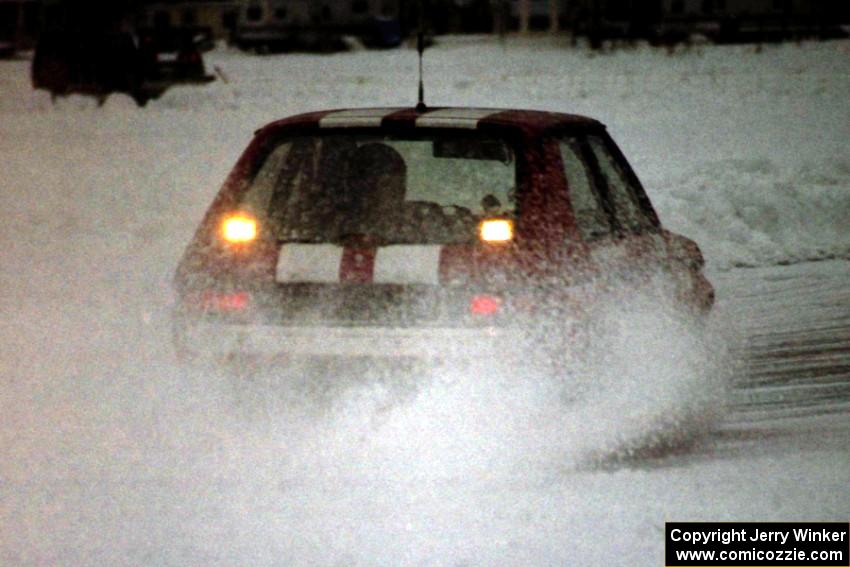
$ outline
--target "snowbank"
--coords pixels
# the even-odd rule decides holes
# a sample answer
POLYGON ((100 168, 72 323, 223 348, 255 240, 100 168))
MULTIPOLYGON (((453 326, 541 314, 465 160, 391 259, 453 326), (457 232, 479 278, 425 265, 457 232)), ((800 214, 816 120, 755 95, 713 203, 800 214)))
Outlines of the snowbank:
POLYGON ((676 179, 666 180, 654 190, 655 205, 667 226, 698 241, 710 263, 717 267, 769 265, 835 258, 850 258, 850 159, 837 157, 816 163, 782 167, 768 160, 729 160, 705 164, 690 174, 676 179))

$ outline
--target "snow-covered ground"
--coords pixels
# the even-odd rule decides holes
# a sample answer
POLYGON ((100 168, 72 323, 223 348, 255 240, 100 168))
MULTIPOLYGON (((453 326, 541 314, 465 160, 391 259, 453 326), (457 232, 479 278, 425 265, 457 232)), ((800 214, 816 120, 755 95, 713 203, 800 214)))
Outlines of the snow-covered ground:
MULTIPOLYGON (((730 365, 735 386, 729 415, 704 443, 681 454, 592 468, 570 460, 570 440, 601 437, 631 425, 601 411, 590 421, 554 419, 546 389, 491 368, 431 369, 419 397, 399 403, 381 380, 334 374, 331 395, 289 385, 268 396, 234 395, 229 377, 182 370, 173 361, 167 334, 171 273, 201 215, 254 128, 277 117, 317 108, 409 104, 415 97, 415 56, 413 50, 257 57, 221 49, 207 58, 228 79, 199 88, 174 89, 142 110, 124 96, 113 96, 102 109, 78 96, 51 104, 48 96, 28 89, 28 61, 0 61, 0 311, 5 315, 0 323, 0 565, 371 565, 462 565, 659 564, 663 561, 663 525, 666 520, 847 520, 850 510, 850 411, 847 398, 850 267, 844 260, 783 266, 803 259, 850 258, 850 42, 753 47, 701 47, 672 55, 646 48, 603 55, 567 50, 557 39, 446 38, 426 54, 429 103, 540 108, 589 114, 606 123, 636 168, 667 226, 700 242, 718 287, 725 342, 746 361, 730 365)), ((654 397, 639 403, 669 404, 664 386, 689 380, 700 366, 686 340, 668 343, 650 322, 636 317, 622 357, 671 351, 637 370, 636 379, 652 380, 654 397)))

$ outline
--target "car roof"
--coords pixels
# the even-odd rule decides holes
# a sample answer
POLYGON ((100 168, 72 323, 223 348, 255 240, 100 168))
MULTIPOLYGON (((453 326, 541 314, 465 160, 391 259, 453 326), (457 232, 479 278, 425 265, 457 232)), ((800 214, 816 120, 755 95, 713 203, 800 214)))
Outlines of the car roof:
POLYGON ((265 134, 288 129, 307 130, 319 130, 327 128, 390 128, 397 129, 446 128, 450 129, 518 132, 530 136, 537 135, 550 130, 573 127, 585 127, 604 128, 603 124, 591 118, 573 114, 535 110, 461 107, 433 107, 420 111, 413 107, 379 107, 375 108, 355 108, 327 110, 300 114, 270 123, 256 132, 265 134))

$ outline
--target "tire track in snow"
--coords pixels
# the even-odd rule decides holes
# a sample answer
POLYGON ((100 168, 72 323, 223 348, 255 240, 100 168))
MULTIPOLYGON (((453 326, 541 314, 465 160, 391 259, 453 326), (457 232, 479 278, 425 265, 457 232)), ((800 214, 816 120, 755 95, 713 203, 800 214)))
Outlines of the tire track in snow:
POLYGON ((827 416, 850 414, 850 283, 850 262, 832 261, 796 265, 734 271, 714 276, 722 295, 719 306, 734 322, 743 339, 732 351, 741 368, 732 390, 730 423, 761 422, 782 418, 827 416))

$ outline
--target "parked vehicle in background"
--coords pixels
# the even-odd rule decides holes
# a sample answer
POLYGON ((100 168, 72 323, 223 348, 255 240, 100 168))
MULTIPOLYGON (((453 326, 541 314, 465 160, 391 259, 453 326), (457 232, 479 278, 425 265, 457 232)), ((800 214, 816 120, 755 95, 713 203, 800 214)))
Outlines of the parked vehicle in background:
POLYGON ((122 32, 93 33, 68 31, 52 31, 43 33, 37 45, 32 63, 31 76, 33 88, 47 90, 54 97, 76 93, 94 96, 102 103, 111 93, 124 93, 129 95, 140 105, 145 105, 150 96, 143 88, 143 76, 139 53, 132 35, 122 32))
POLYGON ((150 84, 154 81, 180 83, 203 83, 211 81, 214 77, 206 74, 202 51, 212 48, 212 40, 210 30, 193 28, 158 28, 138 30, 139 51, 144 81, 150 84))
POLYGON ((192 38, 181 33, 166 37, 148 33, 138 36, 125 32, 80 31, 54 31, 43 33, 36 48, 32 64, 31 76, 33 87, 49 91, 54 98, 75 93, 95 96, 102 104, 111 93, 123 93, 131 96, 138 105, 143 106, 150 100, 157 98, 173 85, 211 82, 215 78, 205 73, 202 55, 192 38))

